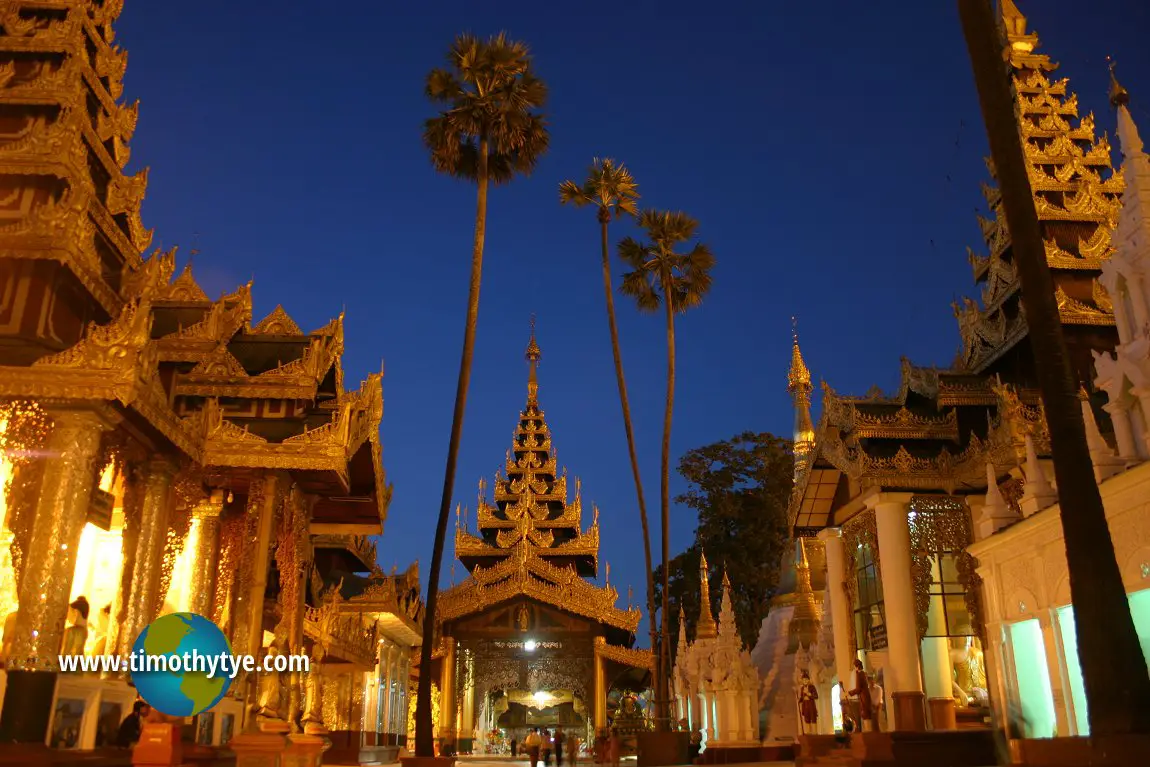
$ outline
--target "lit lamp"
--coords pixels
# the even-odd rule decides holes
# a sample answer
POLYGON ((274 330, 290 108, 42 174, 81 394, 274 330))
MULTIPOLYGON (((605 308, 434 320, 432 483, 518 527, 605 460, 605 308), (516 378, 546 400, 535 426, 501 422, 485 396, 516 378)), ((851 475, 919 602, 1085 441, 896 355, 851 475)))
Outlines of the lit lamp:
POLYGON ((536 640, 527 640, 524 644, 524 649, 528 652, 533 652, 538 646, 536 640))

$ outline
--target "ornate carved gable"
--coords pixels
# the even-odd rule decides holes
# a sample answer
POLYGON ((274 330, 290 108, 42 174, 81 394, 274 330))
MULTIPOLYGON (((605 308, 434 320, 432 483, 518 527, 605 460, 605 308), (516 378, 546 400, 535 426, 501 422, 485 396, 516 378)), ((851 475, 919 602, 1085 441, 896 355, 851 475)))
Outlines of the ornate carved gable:
POLYGON ((259 335, 300 336, 304 335, 303 331, 286 312, 280 304, 272 312, 251 329, 251 334, 259 335))
POLYGON ((172 302, 203 303, 209 302, 208 296, 198 284, 193 276, 191 263, 187 263, 177 278, 161 292, 159 299, 172 302))

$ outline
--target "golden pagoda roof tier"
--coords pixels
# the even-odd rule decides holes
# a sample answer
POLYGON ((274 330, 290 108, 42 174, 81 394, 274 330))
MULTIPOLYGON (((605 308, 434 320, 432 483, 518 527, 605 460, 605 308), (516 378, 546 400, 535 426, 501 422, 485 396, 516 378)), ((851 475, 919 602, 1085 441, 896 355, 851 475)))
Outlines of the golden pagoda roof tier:
POLYGON ((622 610, 616 607, 618 592, 611 586, 599 587, 583 580, 572 567, 558 567, 543 560, 538 550, 522 539, 510 553, 489 569, 478 565, 465 581, 439 594, 436 616, 437 624, 479 612, 517 597, 528 597, 564 611, 585 617, 632 633, 637 630, 640 614, 637 609, 622 610))
MULTIPOLYGON (((59 353, 42 357, 28 367, 8 366, 0 368, 0 397, 27 398, 97 404, 114 403, 132 423, 159 442, 167 441, 196 462, 209 467, 286 470, 298 473, 301 481, 342 501, 358 501, 361 511, 355 524, 377 533, 385 516, 388 493, 382 470, 378 430, 382 414, 381 374, 372 374, 357 391, 340 393, 331 408, 316 411, 323 420, 318 428, 309 429, 307 420, 296 427, 299 431, 274 442, 227 418, 216 397, 209 397, 183 417, 172 408, 160 374, 162 339, 153 339, 153 299, 167 284, 173 270, 173 254, 157 254, 142 266, 129 286, 135 294, 114 320, 104 325, 91 324, 77 344, 59 353)), ((236 373, 236 361, 227 356, 227 347, 219 347, 212 361, 236 373)), ((314 343, 329 343, 324 338, 314 337, 314 343)))
POLYGON ((493 492, 494 504, 487 499, 487 482, 480 479, 477 509, 477 536, 463 531, 457 533, 458 557, 468 569, 509 555, 511 549, 524 537, 539 550, 539 555, 549 561, 570 562, 581 576, 597 575, 599 535, 596 515, 590 530, 583 531, 581 483, 576 478, 574 497, 569 501, 566 469, 559 475, 551 434, 538 399, 538 383, 536 367, 543 355, 533 333, 525 355, 530 365, 527 402, 519 415, 511 449, 507 451, 503 468, 495 474, 493 492))
POLYGON ((1048 450, 1049 436, 1040 406, 1026 404, 1013 387, 990 382, 994 398, 993 411, 987 409, 982 436, 973 431, 967 434, 961 448, 916 446, 914 441, 898 435, 884 436, 880 442, 870 438, 864 446, 849 417, 847 407, 826 387, 823 418, 817 433, 816 449, 820 458, 863 486, 925 490, 940 490, 950 493, 966 488, 985 487, 985 473, 988 462, 1007 471, 1025 462, 1025 437, 1030 436, 1040 451, 1048 450))
MULTIPOLYGON (((1125 183, 1122 173, 1112 171, 1110 142, 1106 136, 1096 137, 1094 115, 1079 116, 1078 98, 1068 90, 1067 79, 1051 79, 1050 72, 1057 67, 1047 56, 1034 53, 1040 43, 1014 2, 1003 3, 1003 21, 1008 33, 1008 50, 1024 148, 1036 210, 1043 229, 1048 264, 1054 272, 1062 320, 1064 325, 1085 325, 1101 329, 1116 327, 1109 300, 1083 281, 1096 283, 1102 266, 1113 252, 1109 238, 1119 212, 1125 183)), ((975 372, 989 371, 1028 335, 1012 253, 1012 244, 1001 205, 1001 195, 995 187, 983 187, 992 215, 979 218, 987 254, 968 253, 976 281, 985 282, 980 303, 968 298, 954 307, 963 343, 962 356, 965 367, 975 372)), ((1102 331, 1115 343, 1117 331, 1102 331)), ((987 161, 990 176, 995 177, 994 163, 987 161)), ((1008 360, 1002 363, 1003 370, 1013 364, 1008 360)))

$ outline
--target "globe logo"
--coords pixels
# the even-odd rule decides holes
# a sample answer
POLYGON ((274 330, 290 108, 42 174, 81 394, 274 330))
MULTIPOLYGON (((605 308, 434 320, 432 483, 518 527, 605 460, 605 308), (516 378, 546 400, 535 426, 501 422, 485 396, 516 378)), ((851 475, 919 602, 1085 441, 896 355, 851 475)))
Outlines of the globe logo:
POLYGON ((212 656, 231 655, 231 649, 226 637, 216 624, 197 614, 182 612, 161 616, 147 626, 134 643, 133 648, 138 670, 132 673, 132 679, 141 698, 159 712, 171 716, 185 717, 197 715, 211 708, 222 699, 229 689, 232 679, 226 670, 218 670, 213 678, 205 668, 185 669, 186 659, 193 655, 212 656), (155 664, 159 656, 170 658, 179 656, 178 670, 173 671, 155 667, 145 668, 143 656, 151 656, 148 663, 155 664))

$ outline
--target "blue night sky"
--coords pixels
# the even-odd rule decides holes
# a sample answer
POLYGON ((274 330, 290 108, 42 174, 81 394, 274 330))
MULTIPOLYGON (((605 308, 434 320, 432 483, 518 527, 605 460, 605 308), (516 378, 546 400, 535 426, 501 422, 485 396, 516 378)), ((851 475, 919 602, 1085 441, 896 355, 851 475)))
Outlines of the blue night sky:
MULTIPOLYGON (((420 140, 422 121, 431 114, 422 84, 457 32, 508 33, 533 47, 538 72, 550 85, 551 148, 532 177, 492 193, 476 358, 455 494, 474 511, 477 480, 498 468, 525 399, 529 315, 538 314, 541 396, 561 463, 583 479, 584 503, 600 505, 605 558, 625 603, 628 584, 643 594, 641 542, 604 314, 594 213, 559 207, 556 186, 567 177, 581 180, 594 155, 623 160, 637 176, 645 205, 689 211, 718 260, 709 301, 677 322, 679 370, 672 455, 751 429, 789 434, 793 417, 785 384, 793 314, 812 373, 846 394, 897 385, 899 356, 946 366, 959 346, 950 301, 973 290, 965 247, 980 244, 977 223, 986 141, 954 2, 687 2, 481 3, 446 0, 432 4, 349 0, 330 6, 297 0, 274 3, 202 0, 196 3, 128 2, 116 39, 131 52, 125 96, 143 101, 132 164, 152 166, 144 218, 161 246, 199 247, 195 273, 213 297, 253 277, 256 320, 280 303, 308 331, 347 308, 345 379, 351 388, 385 359, 384 464, 396 490, 379 551, 384 569, 419 558, 426 574, 440 493, 462 334, 474 216, 474 187, 434 173, 420 140)), ((1019 0, 1020 6, 1101 130, 1113 133, 1105 56, 1115 56, 1144 132, 1150 132, 1150 5, 1141 0, 1019 0)), ((648 497, 657 505, 666 348, 662 320, 620 301, 621 332, 648 497)), ((682 508, 672 510, 672 550, 688 545, 695 519, 682 508)), ((612 231, 616 240, 633 231, 624 223, 612 231)))

